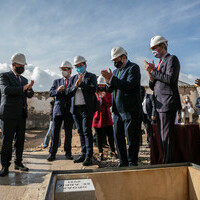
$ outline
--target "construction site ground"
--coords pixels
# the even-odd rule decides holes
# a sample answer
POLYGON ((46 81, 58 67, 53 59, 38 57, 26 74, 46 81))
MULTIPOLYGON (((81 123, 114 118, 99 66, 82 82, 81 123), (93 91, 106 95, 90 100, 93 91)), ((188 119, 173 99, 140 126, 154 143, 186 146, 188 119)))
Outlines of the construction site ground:
MULTIPOLYGON (((9 175, 5 177, 0 177, 0 200, 40 200, 44 199, 49 181, 50 173, 54 170, 80 170, 89 169, 117 167, 119 160, 112 157, 110 157, 110 151, 109 147, 104 148, 104 155, 105 159, 101 162, 98 158, 98 148, 94 145, 94 153, 93 166, 83 167, 81 163, 74 163, 73 160, 65 160, 65 153, 63 148, 64 134, 63 129, 61 132, 61 146, 58 150, 55 161, 49 163, 46 159, 49 153, 48 149, 42 149, 42 143, 46 134, 46 130, 26 130, 26 136, 25 145, 23 157, 23 163, 29 168, 29 172, 21 172, 18 170, 14 170, 14 154, 13 156, 10 168, 9 169, 9 175)), ((139 158, 139 166, 146 165, 150 165, 150 149, 147 147, 146 134, 142 136, 143 138, 143 143, 140 147, 139 158)), ((79 136, 75 130, 73 130, 72 145, 72 154, 75 159, 81 152, 79 136)), ((0 144, 2 142, 0 139, 0 144)))

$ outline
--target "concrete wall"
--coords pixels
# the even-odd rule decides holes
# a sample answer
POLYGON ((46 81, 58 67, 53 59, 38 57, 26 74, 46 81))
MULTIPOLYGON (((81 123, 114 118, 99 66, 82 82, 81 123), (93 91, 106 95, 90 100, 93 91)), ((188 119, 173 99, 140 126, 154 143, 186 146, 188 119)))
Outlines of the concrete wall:
MULTIPOLYGON (((48 92, 36 92, 34 95, 34 97, 30 99, 28 99, 28 110, 29 116, 27 122, 27 129, 47 129, 49 125, 50 102, 52 99, 52 98, 48 96, 48 92)), ((182 102, 186 95, 189 95, 193 105, 195 105, 196 99, 199 95, 200 97, 200 91, 199 87, 198 89, 193 86, 180 86, 179 89, 181 100, 182 102)), ((147 94, 148 93, 152 93, 151 89, 148 87, 146 87, 147 94)))
POLYGON ((48 96, 48 92, 36 92, 32 98, 30 99, 28 99, 28 114, 27 125, 27 129, 47 129, 49 125, 49 120, 50 108, 50 102, 52 99, 52 98, 48 96))

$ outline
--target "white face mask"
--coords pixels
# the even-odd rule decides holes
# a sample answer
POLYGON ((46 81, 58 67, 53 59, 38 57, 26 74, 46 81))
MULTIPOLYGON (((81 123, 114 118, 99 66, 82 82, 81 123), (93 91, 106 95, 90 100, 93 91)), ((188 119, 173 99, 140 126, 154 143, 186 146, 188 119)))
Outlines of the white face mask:
POLYGON ((62 73, 63 77, 67 77, 68 75, 68 71, 62 71, 62 73))

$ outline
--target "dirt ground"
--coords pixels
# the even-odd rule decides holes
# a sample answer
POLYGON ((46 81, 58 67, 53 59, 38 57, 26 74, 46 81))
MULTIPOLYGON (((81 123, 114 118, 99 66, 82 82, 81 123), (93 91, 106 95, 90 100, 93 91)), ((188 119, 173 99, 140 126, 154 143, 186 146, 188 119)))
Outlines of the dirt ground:
MULTIPOLYGON (((26 130, 25 137, 24 152, 29 152, 34 151, 32 152, 39 151, 48 151, 49 149, 49 147, 48 146, 45 150, 42 145, 42 144, 44 140, 47 130, 26 130)), ((150 150, 147 146, 147 138, 145 133, 142 137, 143 139, 142 145, 140 146, 139 157, 139 161, 138 165, 146 165, 150 164, 150 150)), ((73 155, 77 155, 80 154, 81 151, 80 142, 79 136, 76 130, 76 129, 72 131, 72 153, 73 155)), ((57 150, 64 153, 64 130, 62 130, 61 133, 61 147, 57 150)), ((104 151, 105 161, 110 159, 109 155, 110 151, 109 145, 108 147, 107 145, 104 149, 103 147, 104 151)), ((98 149, 95 145, 94 147, 94 158, 97 159, 98 157, 98 149)), ((117 159, 112 158, 113 163, 118 162, 118 159, 117 159)), ((2 144, 2 139, 0 136, 0 149, 2 144)))
MULTIPOLYGON (((26 131, 25 150, 23 151, 44 151, 44 150, 48 151, 49 148, 43 149, 42 144, 46 134, 47 130, 28 130, 26 131)), ((139 158, 139 165, 146 165, 150 164, 150 150, 147 146, 146 134, 144 134, 143 137, 143 143, 140 147, 139 158)), ((80 143, 79 135, 77 134, 76 130, 73 130, 72 135, 72 154, 75 155, 80 154, 81 150, 80 143)), ((104 163, 106 164, 106 160, 111 162, 110 159, 112 160, 112 165, 114 168, 116 164, 117 166, 118 160, 119 159, 110 158, 110 154, 109 156, 110 151, 109 146, 106 146, 106 148, 104 148, 104 155, 105 159, 104 163)), ((63 152, 64 152, 64 147, 63 149, 64 143, 64 130, 62 130, 61 133, 61 147, 57 150, 63 152)), ((94 147, 94 159, 97 159, 98 161, 98 149, 95 145, 94 147)), ((105 167, 103 166, 98 166, 101 167, 105 167)))

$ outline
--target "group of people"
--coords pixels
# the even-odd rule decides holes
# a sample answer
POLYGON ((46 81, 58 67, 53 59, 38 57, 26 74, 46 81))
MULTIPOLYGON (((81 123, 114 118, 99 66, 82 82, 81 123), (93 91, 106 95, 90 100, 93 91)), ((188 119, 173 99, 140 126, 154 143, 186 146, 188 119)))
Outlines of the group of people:
MULTIPOLYGON (((113 72, 109 69, 102 70, 97 82, 96 75, 87 71, 87 60, 82 56, 78 56, 74 57, 74 64, 77 74, 71 77, 72 69, 72 64, 67 61, 63 62, 60 67, 63 77, 54 81, 49 93, 50 96, 55 98, 52 115, 51 140, 51 144, 47 161, 53 161, 56 157, 57 150, 59 145, 60 131, 63 122, 64 122, 65 138, 64 147, 66 159, 73 159, 71 147, 73 121, 75 123, 80 139, 81 149, 81 153, 79 157, 74 159, 74 163, 82 163, 82 165, 87 166, 92 164, 93 150, 93 140, 92 127, 95 127, 96 132, 100 156, 103 160, 102 135, 103 131, 107 135, 111 150, 111 154, 120 158, 119 167, 138 165, 138 157, 141 129, 141 115, 145 115, 145 119, 149 119, 147 108, 148 95, 144 95, 145 98, 141 99, 141 80, 140 67, 128 59, 128 54, 124 48, 118 46, 111 49, 111 59, 116 68, 113 72), (110 111, 112 105, 113 121, 110 111), (117 154, 116 156, 114 141, 116 145, 117 154)), ((22 75, 26 62, 24 54, 15 54, 12 58, 12 71, 0 74, 1 103, 0 110, 1 127, 3 135, 3 142, 1 158, 2 169, 0 172, 0 176, 5 176, 9 173, 9 168, 12 155, 12 141, 15 140, 15 169, 27 171, 29 169, 22 164, 22 156, 24 143, 25 125, 27 114, 27 106, 26 97, 31 98, 34 92, 32 91, 33 81, 29 83, 22 75)), ((173 150, 173 139, 174 124, 177 110, 181 109, 180 95, 178 89, 178 80, 180 68, 179 61, 177 57, 168 53, 168 42, 163 36, 155 36, 151 39, 150 48, 154 57, 159 58, 159 64, 156 68, 154 62, 150 63, 145 61, 144 66, 149 76, 149 85, 152 90, 155 103, 154 107, 157 112, 157 118, 163 155, 165 163, 173 162, 172 158, 173 150)), ((155 120, 155 115, 151 112, 150 116, 151 120, 155 120)))

